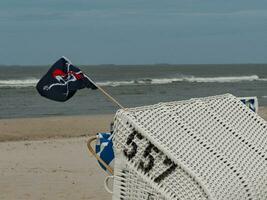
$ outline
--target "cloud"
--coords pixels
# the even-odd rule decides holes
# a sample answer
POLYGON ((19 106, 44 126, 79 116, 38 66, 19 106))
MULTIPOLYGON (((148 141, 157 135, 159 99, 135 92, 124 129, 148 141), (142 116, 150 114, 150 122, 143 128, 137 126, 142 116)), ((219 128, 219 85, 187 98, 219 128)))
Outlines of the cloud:
POLYGON ((23 11, 21 12, 15 12, 17 13, 11 12, 1 12, 0 15, 0 21, 35 21, 54 20, 58 20, 67 19, 68 17, 68 13, 60 12, 41 12, 33 11, 31 12, 23 11))
POLYGON ((221 17, 227 16, 231 17, 240 16, 248 16, 253 17, 253 16, 257 17, 259 16, 263 16, 267 17, 267 10, 237 10, 239 11, 223 12, 181 12, 169 13, 172 14, 180 15, 193 16, 223 16, 221 17))
MULTIPOLYGON (((258 0, 254 1, 248 0, 225 1, 217 0, 183 0, 175 1, 149 0, 145 1, 141 0, 92 0, 88 1, 84 0, 73 1, 69 0, 25 1, 13 0, 17 3, 11 4, 8 0, 4 0, 0 4, 0 25, 2 29, 0 41, 0 55, 4 59, 0 62, 15 62, 9 55, 17 55, 18 62, 22 59, 28 62, 37 62, 39 58, 45 60, 47 56, 62 53, 77 55, 80 59, 87 58, 89 54, 94 62, 118 62, 124 58, 132 57, 131 62, 142 62, 141 58, 148 62, 154 62, 156 57, 164 57, 179 61, 175 54, 185 55, 183 49, 188 48, 189 55, 187 59, 191 62, 191 49, 196 50, 192 54, 192 58, 196 57, 198 52, 206 49, 212 54, 215 49, 223 53, 228 52, 227 44, 232 45, 237 52, 242 52, 244 48, 251 49, 251 44, 255 44, 257 49, 250 54, 244 55, 250 58, 264 54, 266 47, 266 39, 267 27, 265 26, 267 18, 267 5, 266 0, 258 0), (114 51, 118 56, 114 58, 114 51), (34 61, 31 61, 32 57, 36 57, 34 61), (56 47, 50 48, 56 43, 56 47), (35 49, 40 47, 39 52, 35 49), (134 58, 139 55, 138 59, 134 58)), ((208 59, 204 55, 203 60, 208 59)))
POLYGON ((44 8, 39 7, 27 8, 23 9, 5 10, 0 10, 0 21, 35 21, 70 20, 68 19, 76 20, 80 19, 81 20, 88 19, 88 20, 96 18, 106 19, 113 18, 123 18, 126 20, 134 17, 139 18, 143 17, 144 18, 148 17, 149 19, 153 20, 153 17, 157 18, 158 17, 166 18, 171 17, 185 17, 189 18, 200 17, 267 17, 267 9, 242 9, 231 11, 227 10, 211 9, 197 9, 179 8, 178 6, 161 8, 162 7, 154 6, 149 8, 147 7, 136 6, 130 7, 124 6, 116 8, 112 7, 96 7, 98 6, 87 9, 80 9, 60 8, 60 9, 44 7, 44 8))

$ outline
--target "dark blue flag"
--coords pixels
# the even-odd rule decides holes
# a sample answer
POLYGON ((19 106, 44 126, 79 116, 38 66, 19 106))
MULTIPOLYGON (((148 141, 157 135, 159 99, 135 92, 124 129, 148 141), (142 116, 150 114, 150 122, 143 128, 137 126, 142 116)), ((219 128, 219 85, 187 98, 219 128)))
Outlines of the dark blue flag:
POLYGON ((40 94, 40 95, 52 100, 59 101, 66 101, 74 95, 78 89, 89 88, 93 89, 97 89, 97 87, 90 78, 85 75, 80 69, 72 65, 66 58, 62 57, 55 63, 52 66, 49 70, 39 81, 36 86, 36 88, 40 94))

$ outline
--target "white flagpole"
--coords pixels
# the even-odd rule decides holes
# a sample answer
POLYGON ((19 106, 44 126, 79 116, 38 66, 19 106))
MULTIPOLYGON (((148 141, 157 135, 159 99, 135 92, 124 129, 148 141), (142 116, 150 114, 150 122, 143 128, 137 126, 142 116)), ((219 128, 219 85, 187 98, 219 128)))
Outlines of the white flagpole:
POLYGON ((116 100, 110 95, 101 87, 93 81, 86 75, 84 74, 99 90, 110 100, 120 108, 123 109, 125 108, 116 100))
POLYGON ((98 89, 109 99, 115 104, 121 108, 122 109, 124 109, 124 107, 116 100, 111 96, 104 90, 98 85, 95 84, 98 89))

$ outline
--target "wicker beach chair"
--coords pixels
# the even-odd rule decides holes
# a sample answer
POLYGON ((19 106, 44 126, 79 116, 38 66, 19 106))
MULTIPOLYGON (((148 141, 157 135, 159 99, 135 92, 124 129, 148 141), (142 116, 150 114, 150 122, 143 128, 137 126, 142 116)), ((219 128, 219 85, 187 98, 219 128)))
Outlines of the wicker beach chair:
POLYGON ((173 102, 135 108, 119 110, 115 116, 113 141, 114 145, 115 157, 113 192, 113 200, 171 199, 184 200, 267 200, 267 123, 237 98, 229 94, 224 95, 173 102))

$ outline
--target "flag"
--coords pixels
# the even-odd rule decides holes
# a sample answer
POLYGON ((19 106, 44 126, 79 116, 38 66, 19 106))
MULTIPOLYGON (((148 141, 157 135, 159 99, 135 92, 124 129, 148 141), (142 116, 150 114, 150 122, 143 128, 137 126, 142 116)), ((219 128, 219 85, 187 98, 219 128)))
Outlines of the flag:
POLYGON ((36 88, 40 95, 52 100, 64 102, 71 98, 76 92, 78 89, 89 88, 93 89, 97 89, 97 87, 90 78, 83 73, 80 69, 71 64, 71 62, 64 57, 61 57, 58 61, 54 63, 48 71, 39 81, 36 86, 36 88))
MULTIPOLYGON (((95 151, 100 158, 108 165, 112 168, 114 168, 114 164, 113 161, 115 157, 114 155, 112 137, 113 137, 112 133, 111 133, 105 132, 107 133, 98 133, 97 135, 97 139, 95 147, 95 151)), ((108 172, 106 168, 99 162, 98 162, 101 167, 102 168, 106 171, 108 172)))

